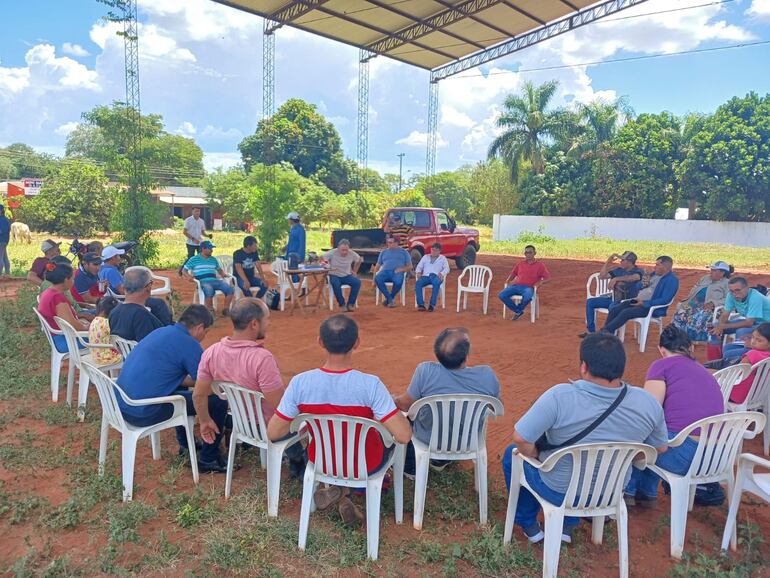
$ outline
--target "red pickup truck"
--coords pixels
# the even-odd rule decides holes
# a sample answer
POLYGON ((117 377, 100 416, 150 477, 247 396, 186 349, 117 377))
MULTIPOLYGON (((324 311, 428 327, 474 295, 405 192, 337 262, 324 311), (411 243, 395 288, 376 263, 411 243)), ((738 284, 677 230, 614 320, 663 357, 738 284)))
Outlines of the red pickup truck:
POLYGON ((430 246, 435 242, 441 243, 443 255, 454 260, 459 269, 475 263, 476 254, 479 249, 479 230, 459 227, 443 208, 400 207, 387 210, 383 217, 381 229, 342 230, 332 231, 331 242, 334 248, 341 239, 349 239, 352 248, 363 258, 364 262, 359 270, 365 272, 376 263, 379 254, 385 247, 385 238, 396 216, 400 217, 400 224, 412 227, 412 232, 408 234, 408 250, 412 258, 413 266, 417 264, 423 255, 430 251, 430 246))

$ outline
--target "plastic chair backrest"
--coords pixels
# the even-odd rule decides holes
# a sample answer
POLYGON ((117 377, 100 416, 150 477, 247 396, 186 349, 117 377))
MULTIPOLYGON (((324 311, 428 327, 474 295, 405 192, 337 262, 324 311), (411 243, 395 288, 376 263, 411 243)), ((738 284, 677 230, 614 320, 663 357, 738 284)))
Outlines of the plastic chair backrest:
POLYGON ((466 454, 477 450, 479 443, 479 435, 486 422, 486 418, 490 415, 497 417, 503 415, 504 411, 502 403, 499 399, 490 396, 466 394, 446 394, 425 397, 415 402, 409 409, 409 419, 414 421, 422 407, 430 410, 432 417, 432 427, 429 445, 430 451, 445 454, 466 454))
POLYGON ((586 285, 586 294, 587 298, 593 298, 610 294, 611 292, 608 287, 610 279, 600 279, 600 273, 593 273, 588 279, 586 285))
POLYGON ((136 341, 129 340, 116 336, 115 339, 115 344, 122 356, 124 360, 125 360, 136 345, 138 345, 136 341))
POLYGON ((222 393, 226 398, 231 412, 234 431, 238 433, 250 444, 266 447, 267 443, 266 430, 267 426, 262 409, 263 394, 229 382, 213 381, 211 387, 216 395, 222 393))
POLYGON ((751 369, 751 365, 747 363, 741 363, 722 369, 712 374, 719 384, 723 397, 725 403, 727 403, 730 395, 734 386, 741 382, 749 373, 751 369))
POLYGON ((60 335, 64 333, 60 330, 56 330, 51 327, 41 313, 37 309, 33 307, 32 309, 35 313, 39 320, 41 325, 41 329, 45 335, 48 341, 50 346, 55 349, 55 347, 52 336, 55 335, 60 335))
POLYGON ((543 463, 540 471, 550 471, 559 460, 571 456, 573 465, 571 479, 564 499, 565 510, 583 510, 599 508, 609 508, 617 505, 622 498, 626 475, 635 457, 640 453, 644 455, 645 464, 655 463, 657 451, 649 445, 638 443, 591 443, 572 446, 558 450, 549 456, 543 463))
POLYGON ((744 403, 748 409, 762 407, 769 403, 768 397, 770 396, 770 358, 761 361, 755 364, 751 368, 751 372, 754 375, 752 385, 744 403))
POLYGON ((380 436, 385 447, 389 448, 394 445, 395 441, 392 435, 382 424, 373 420, 339 414, 314 414, 304 413, 297 416, 291 423, 291 431, 296 433, 304 422, 308 425, 312 442, 315 447, 315 472, 334 479, 357 481, 364 481, 368 479, 365 449, 367 436, 371 430, 375 430, 380 436))
POLYGON ((67 344, 67 349, 70 354, 71 362, 79 369, 81 369, 81 359, 80 355, 73 355, 73 353, 80 351, 80 340, 79 340, 75 329, 65 320, 55 315, 54 319, 61 329, 67 344))
POLYGON ((276 259, 271 265, 271 271, 275 274, 278 279, 279 285, 284 286, 289 284, 288 276, 286 272, 288 268, 288 262, 283 259, 276 259))
POLYGON ((677 437, 691 434, 695 432, 699 436, 697 448, 687 475, 692 478, 705 478, 726 473, 732 469, 743 442, 744 435, 752 424, 756 425, 755 433, 761 431, 765 425, 766 419, 764 415, 757 412, 743 411, 723 414, 702 419, 695 422, 679 433, 677 437))
POLYGON ((471 265, 464 268, 458 279, 459 286, 461 287, 473 289, 486 289, 490 285, 492 277, 492 271, 489 267, 481 265, 471 265), (468 282, 464 284, 464 280, 468 282))
POLYGON ((109 424, 121 431, 127 430, 126 424, 118 404, 116 390, 120 390, 123 394, 124 398, 128 397, 110 377, 93 365, 87 362, 82 362, 82 368, 88 375, 91 381, 96 387, 105 416, 109 424))
POLYGON ((233 267, 233 260, 232 256, 225 255, 221 256, 217 256, 216 258, 220 266, 224 272, 228 275, 232 275, 233 267))

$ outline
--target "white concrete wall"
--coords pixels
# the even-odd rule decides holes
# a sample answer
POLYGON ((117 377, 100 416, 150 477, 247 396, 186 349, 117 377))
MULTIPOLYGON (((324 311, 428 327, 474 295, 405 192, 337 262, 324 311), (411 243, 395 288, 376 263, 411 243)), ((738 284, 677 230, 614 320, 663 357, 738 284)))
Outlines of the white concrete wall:
POLYGON ((770 247, 770 223, 727 222, 656 219, 640 219, 530 216, 494 215, 493 222, 493 241, 515 240, 522 231, 539 232, 554 238, 567 240, 580 238, 597 237, 621 240, 641 240, 695 243, 724 243, 741 246, 756 247, 770 247))

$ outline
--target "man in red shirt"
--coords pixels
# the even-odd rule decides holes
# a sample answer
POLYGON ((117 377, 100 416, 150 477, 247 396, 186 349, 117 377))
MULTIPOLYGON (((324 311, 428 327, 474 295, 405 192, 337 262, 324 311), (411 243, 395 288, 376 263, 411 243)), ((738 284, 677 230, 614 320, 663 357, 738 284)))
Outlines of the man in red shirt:
POLYGON ((550 280, 550 273, 544 264, 540 261, 535 259, 536 251, 534 245, 527 245, 524 252, 525 260, 516 264, 505 282, 505 287, 499 294, 499 298, 513 313, 512 321, 516 321, 523 315, 524 311, 533 298, 535 289, 550 280), (512 296, 520 296, 521 300, 518 305, 513 301, 512 296))

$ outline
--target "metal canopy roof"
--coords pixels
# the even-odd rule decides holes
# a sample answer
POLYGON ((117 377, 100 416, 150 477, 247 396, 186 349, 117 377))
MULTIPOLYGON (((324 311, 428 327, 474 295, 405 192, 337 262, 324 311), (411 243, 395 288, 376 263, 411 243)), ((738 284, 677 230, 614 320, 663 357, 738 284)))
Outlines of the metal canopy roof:
MULTIPOLYGON (((592 0, 290 0, 213 0, 220 3, 261 16, 276 23, 268 31, 287 25, 332 39, 424 69, 432 70, 467 56, 484 51, 505 41, 546 28, 552 23, 574 14, 592 5, 609 3, 592 0)), ((638 2, 617 2, 616 10, 638 2)))

